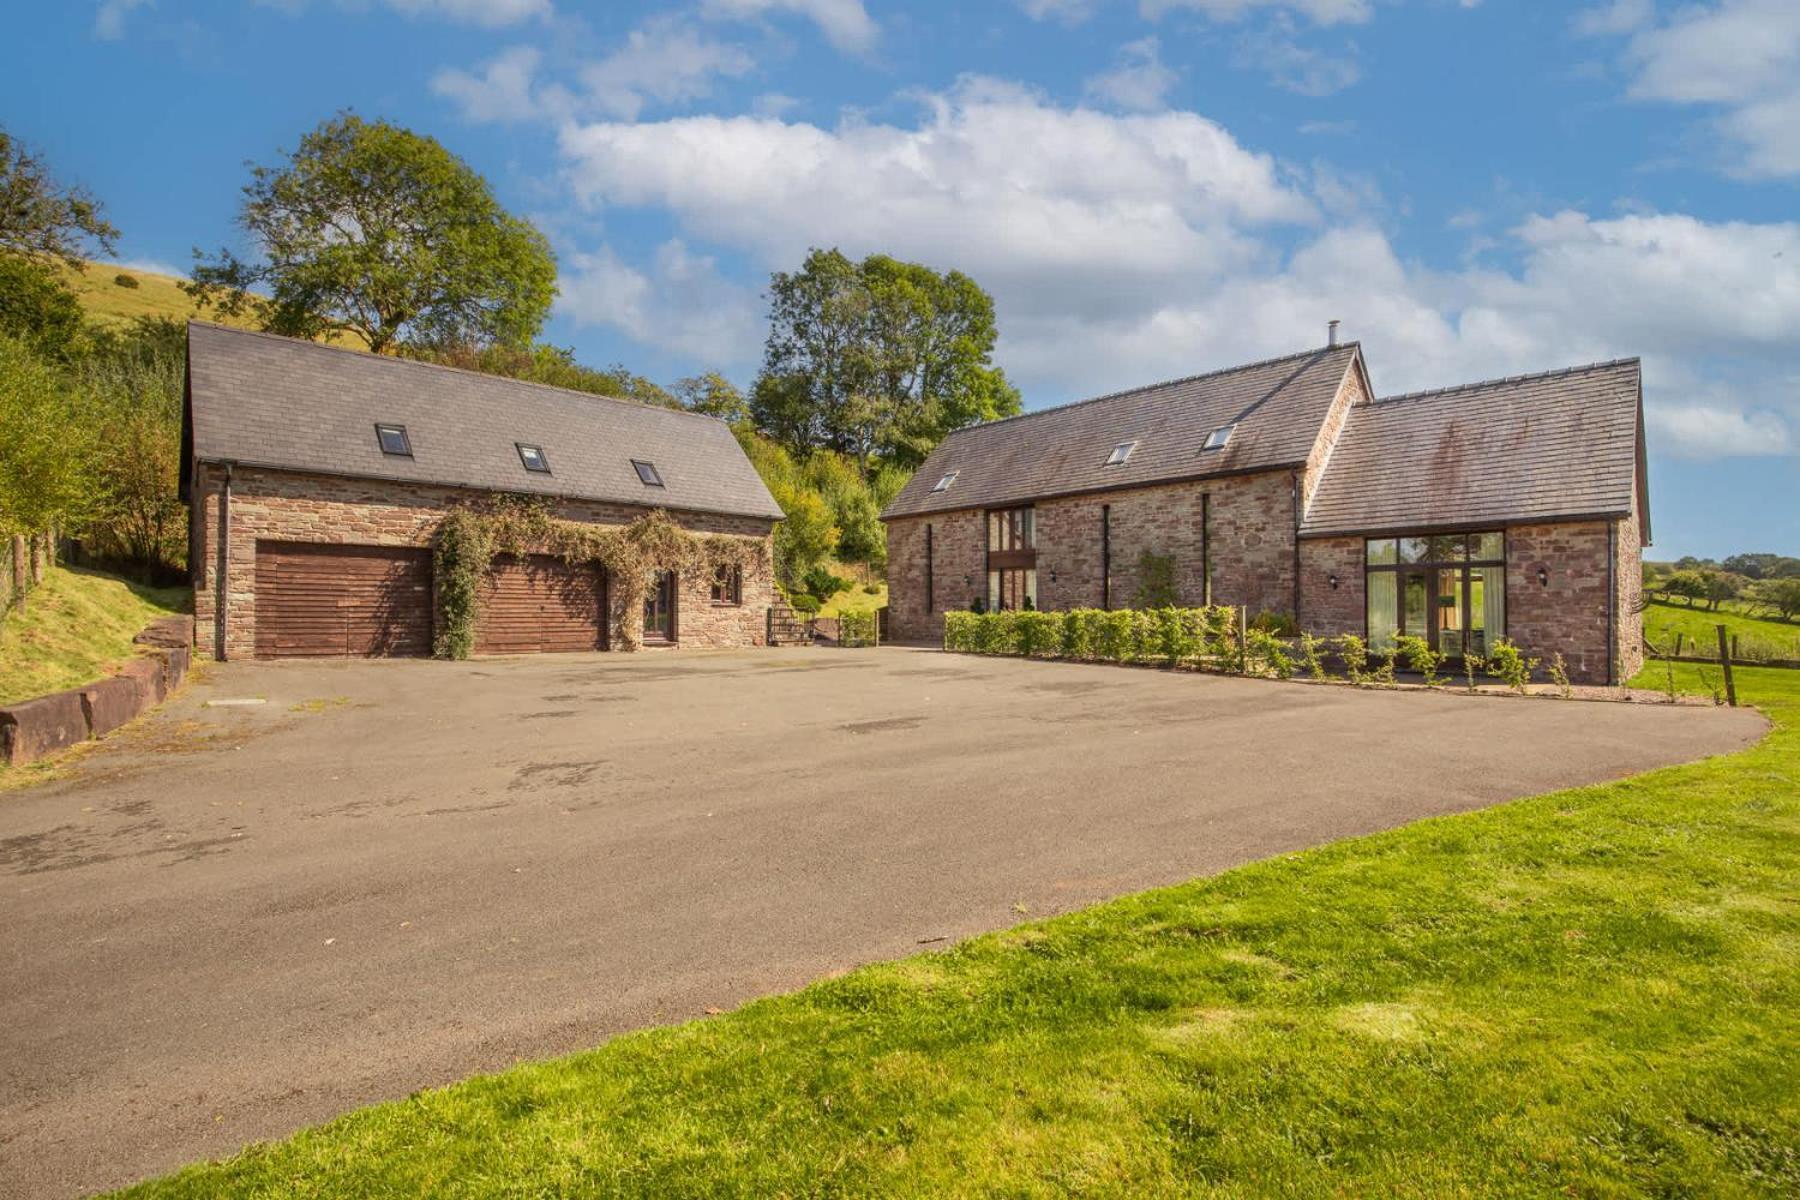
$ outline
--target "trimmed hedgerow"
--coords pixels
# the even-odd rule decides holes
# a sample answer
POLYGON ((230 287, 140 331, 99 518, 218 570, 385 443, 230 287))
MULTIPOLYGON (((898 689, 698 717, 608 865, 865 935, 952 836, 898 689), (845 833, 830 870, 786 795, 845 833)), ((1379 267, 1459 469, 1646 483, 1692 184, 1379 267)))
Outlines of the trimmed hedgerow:
POLYGON ((1238 610, 1225 607, 1044 611, 946 612, 943 644, 947 651, 992 655, 1059 658, 1070 660, 1198 666, 1228 672, 1290 678, 1295 670, 1295 655, 1281 639, 1265 629, 1251 629, 1241 642, 1238 610))
POLYGON ((839 631, 838 644, 842 647, 868 647, 878 644, 878 613, 874 610, 845 611, 839 618, 839 631))

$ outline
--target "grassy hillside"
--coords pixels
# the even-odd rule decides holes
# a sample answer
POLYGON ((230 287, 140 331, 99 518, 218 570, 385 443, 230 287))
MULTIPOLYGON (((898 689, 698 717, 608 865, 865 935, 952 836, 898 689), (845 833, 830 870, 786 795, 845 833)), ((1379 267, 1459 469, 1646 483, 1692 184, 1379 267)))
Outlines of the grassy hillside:
MULTIPOLYGON (((101 324, 125 325, 141 317, 168 318, 183 321, 197 319, 244 328, 255 328, 255 322, 245 318, 223 318, 214 311, 197 312, 192 299, 180 289, 182 278, 92 261, 84 272, 61 268, 65 281, 76 294, 89 318, 101 324), (116 281, 122 275, 137 281, 137 287, 123 286, 116 281)), ((355 338, 340 335, 325 339, 332 344, 361 349, 363 344, 355 338)))
POLYGON ((1726 608, 1712 612, 1679 604, 1653 601, 1644 612, 1645 637, 1659 650, 1673 653, 1677 633, 1684 635, 1683 654, 1717 655, 1716 625, 1725 624, 1729 633, 1738 636, 1738 655, 1747 660, 1800 659, 1800 625, 1753 616, 1726 608))
POLYGON ((1800 1191, 1800 993, 1793 882, 1800 870, 1800 673, 1746 668, 1739 685, 1776 723, 1756 748, 1599 786, 1570 790, 1329 845, 848 974, 720 1017, 619 1037, 594 1051, 512 1069, 359 1112, 237 1157, 130 1190, 131 1197, 662 1195, 1650 1196, 1791 1196, 1800 1191))
POLYGON ((132 655, 132 638, 153 620, 185 609, 191 595, 186 588, 152 588, 95 571, 57 567, 47 573, 43 584, 31 592, 25 605, 0 619, 0 705, 84 684, 100 676, 104 665, 132 655))

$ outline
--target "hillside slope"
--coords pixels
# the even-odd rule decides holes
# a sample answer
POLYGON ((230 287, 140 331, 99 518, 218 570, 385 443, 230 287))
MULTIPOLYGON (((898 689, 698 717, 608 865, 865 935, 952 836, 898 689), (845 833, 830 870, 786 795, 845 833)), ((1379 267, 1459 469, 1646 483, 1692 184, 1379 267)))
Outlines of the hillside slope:
POLYGON ((25 605, 0 619, 0 704, 12 703, 84 684, 100 677, 104 665, 132 655, 132 639, 153 620, 184 610, 190 595, 187 588, 152 588, 97 571, 54 566, 48 571, 42 584, 31 592, 25 605))

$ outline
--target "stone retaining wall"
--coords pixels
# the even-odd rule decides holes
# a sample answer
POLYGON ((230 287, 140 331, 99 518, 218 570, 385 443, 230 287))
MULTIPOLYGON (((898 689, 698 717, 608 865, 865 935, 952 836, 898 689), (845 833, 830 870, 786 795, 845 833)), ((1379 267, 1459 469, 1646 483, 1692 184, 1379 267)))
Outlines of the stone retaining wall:
POLYGON ((0 762, 16 767, 113 731, 163 700, 182 683, 191 664, 192 616, 159 619, 134 639, 144 652, 123 665, 118 674, 77 688, 0 708, 0 762))

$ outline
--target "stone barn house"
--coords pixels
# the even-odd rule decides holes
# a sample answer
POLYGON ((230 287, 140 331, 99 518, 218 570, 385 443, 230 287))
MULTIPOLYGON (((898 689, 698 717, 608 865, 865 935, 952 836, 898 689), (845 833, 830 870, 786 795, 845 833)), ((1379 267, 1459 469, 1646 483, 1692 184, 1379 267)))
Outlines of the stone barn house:
POLYGON ((504 495, 540 498, 561 519, 618 526, 660 508, 688 530, 762 539, 759 567, 720 568, 710 578, 658 575, 638 611, 624 612, 601 567, 543 556, 497 558, 482 586, 476 653, 600 650, 617 644, 625 622, 638 622, 644 645, 744 646, 764 643, 774 594, 768 549, 779 509, 728 427, 714 418, 282 337, 190 323, 183 437, 198 649, 217 658, 430 654, 438 617, 433 576, 433 534, 451 507, 504 495))
POLYGON ((1359 343, 1337 344, 1304 353, 1126 391, 971 427, 947 437, 883 514, 888 537, 891 637, 937 641, 946 609, 1133 607, 1145 561, 1173 581, 1182 604, 1221 603, 1286 615, 1317 635, 1359 634, 1385 649, 1397 633, 1423 637, 1454 661, 1506 637, 1547 663, 1559 651, 1576 681, 1607 683, 1628 679, 1642 664, 1639 555, 1649 536, 1640 364, 1633 359, 1377 399, 1359 343))

